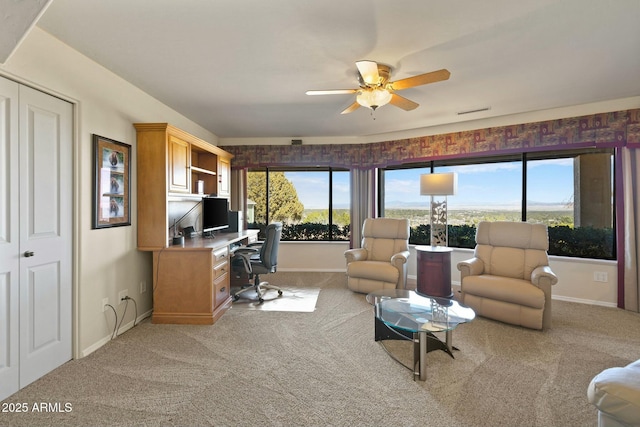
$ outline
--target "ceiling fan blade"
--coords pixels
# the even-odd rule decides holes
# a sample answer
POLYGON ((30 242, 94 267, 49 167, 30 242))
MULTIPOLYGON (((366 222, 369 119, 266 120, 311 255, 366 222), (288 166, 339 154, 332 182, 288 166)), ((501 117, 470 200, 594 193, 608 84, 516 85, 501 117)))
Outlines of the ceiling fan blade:
POLYGON ((393 90, 400 90, 436 82, 445 80, 449 79, 450 75, 449 71, 445 69, 443 69, 436 71, 427 73, 391 82, 387 85, 393 90))
POLYGON ((356 65, 361 76, 364 82, 369 85, 379 85, 379 79, 378 64, 373 61, 357 61, 356 65))
POLYGON ((410 111, 418 107, 420 105, 408 99, 393 93, 391 98, 390 103, 391 104, 402 109, 406 111, 410 111))
POLYGON ((350 113, 354 111, 360 107, 360 103, 359 105, 357 101, 351 104, 351 105, 341 112, 341 114, 345 114, 350 113))
POLYGON ((312 90, 306 91, 307 96, 308 95, 324 95, 343 94, 351 94, 357 92, 357 90, 355 89, 338 89, 336 90, 312 90))

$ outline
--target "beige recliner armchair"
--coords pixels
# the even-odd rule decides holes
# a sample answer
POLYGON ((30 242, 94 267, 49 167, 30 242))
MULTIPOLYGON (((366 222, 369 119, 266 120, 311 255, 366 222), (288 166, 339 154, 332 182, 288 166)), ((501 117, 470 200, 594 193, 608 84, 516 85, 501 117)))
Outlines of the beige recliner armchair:
POLYGON ((550 270, 547 252, 548 248, 548 237, 546 225, 520 222, 485 222, 478 223, 476 234, 476 246, 473 258, 458 263, 457 267, 461 274, 461 302, 472 308, 478 315, 533 329, 543 329, 551 326, 551 286, 557 283, 557 276, 550 270))
POLYGON ((347 267, 348 286, 353 292, 368 293, 392 288, 405 289, 407 276, 407 261, 410 254, 408 245, 409 235, 409 221, 405 219, 377 218, 368 218, 364 221, 362 235, 362 247, 345 251, 347 267))

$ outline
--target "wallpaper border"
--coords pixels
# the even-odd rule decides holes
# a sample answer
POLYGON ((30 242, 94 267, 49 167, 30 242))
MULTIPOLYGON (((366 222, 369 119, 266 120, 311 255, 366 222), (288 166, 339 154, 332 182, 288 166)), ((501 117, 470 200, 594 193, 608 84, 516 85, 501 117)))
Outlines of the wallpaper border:
POLYGON ((464 158, 489 155, 595 147, 623 147, 640 148, 640 109, 628 110, 595 114, 584 116, 505 126, 365 144, 270 145, 232 146, 220 147, 235 155, 232 165, 232 169, 285 166, 320 166, 365 169, 449 158, 464 158))

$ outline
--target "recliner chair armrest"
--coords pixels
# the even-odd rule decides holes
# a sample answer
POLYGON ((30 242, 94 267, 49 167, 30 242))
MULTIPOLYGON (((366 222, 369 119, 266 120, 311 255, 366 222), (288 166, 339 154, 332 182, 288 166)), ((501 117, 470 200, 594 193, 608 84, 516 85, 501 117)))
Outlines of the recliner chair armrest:
POLYGON ((403 266, 403 265, 407 263, 410 253, 409 251, 403 251, 398 253, 397 253, 392 256, 390 262, 395 266, 398 268, 403 266))
POLYGON ((367 260, 368 256, 368 252, 366 249, 362 248, 353 248, 355 249, 350 249, 344 252, 346 259, 347 264, 348 264, 355 261, 360 261, 367 260))
POLYGON ((476 257, 462 261, 457 264, 457 268, 461 273, 462 278, 473 275, 479 275, 483 273, 484 269, 484 262, 480 259, 476 257))
POLYGON ((390 260, 391 264, 398 270, 399 276, 397 285, 397 289, 406 289, 407 273, 407 262, 410 255, 410 251, 403 251, 393 255, 390 260))
POLYGON ((535 285, 539 287, 546 281, 550 285, 555 285, 558 280, 557 276, 554 274, 549 266, 540 266, 535 268, 532 272, 531 277, 531 282, 535 285))

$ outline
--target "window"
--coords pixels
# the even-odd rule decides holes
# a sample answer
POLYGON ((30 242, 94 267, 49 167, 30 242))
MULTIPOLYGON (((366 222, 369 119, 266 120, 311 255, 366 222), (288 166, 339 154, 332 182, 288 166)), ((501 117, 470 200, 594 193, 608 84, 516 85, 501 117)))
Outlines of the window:
POLYGON ((559 226, 564 225, 574 227, 573 209, 574 193, 574 171, 572 158, 557 158, 553 159, 527 160, 527 218, 527 222, 541 222, 551 226, 559 226))
POLYGON ((350 201, 351 197, 350 182, 350 171, 339 171, 333 170, 331 174, 332 182, 332 198, 331 202, 332 210, 332 215, 330 219, 330 224, 332 224, 330 240, 350 240, 350 201))
POLYGON ((458 177, 458 194, 448 197, 448 223, 454 225, 476 225, 480 220, 495 221, 520 221, 522 217, 522 161, 505 160, 482 163, 437 167, 433 168, 435 173, 444 173, 455 172, 458 177))
POLYGON ((614 199, 613 150, 592 150, 580 152, 529 156, 526 161, 527 178, 526 221, 547 223, 549 233, 550 254, 603 259, 615 259, 614 199))
POLYGON ((420 175, 430 173, 430 167, 415 167, 411 168, 391 169, 386 170, 380 175, 381 187, 384 189, 381 195, 382 202, 379 207, 380 216, 399 219, 408 218, 412 228, 421 224, 427 224, 429 221, 429 202, 428 197, 420 196, 420 175))
POLYGON ((516 157, 511 156, 477 159, 470 161, 433 162, 381 170, 380 212, 384 217, 409 218, 411 225, 411 244, 429 244, 429 217, 430 197, 418 195, 420 174, 454 172, 458 174, 458 193, 448 197, 448 214, 449 246, 471 248, 475 247, 475 227, 479 221, 527 221, 547 224, 549 230, 550 254, 555 255, 607 259, 615 259, 613 163, 613 150, 591 150, 529 154, 516 157))
POLYGON ((269 169, 248 172, 248 222, 251 227, 262 229, 268 222, 279 221, 283 222, 283 233, 282 240, 349 240, 350 220, 349 213, 350 199, 349 172, 344 170, 324 169, 269 169), (256 213, 252 218, 251 212, 256 213))

